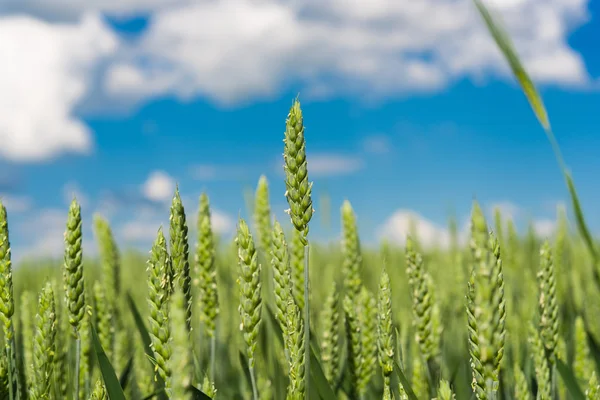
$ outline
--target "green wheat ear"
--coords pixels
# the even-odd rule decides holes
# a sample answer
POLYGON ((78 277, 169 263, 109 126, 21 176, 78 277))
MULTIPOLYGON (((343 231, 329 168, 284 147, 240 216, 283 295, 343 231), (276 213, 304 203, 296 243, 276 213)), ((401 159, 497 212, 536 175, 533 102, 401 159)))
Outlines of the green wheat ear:
POLYGON ((286 177, 286 196, 290 209, 287 211, 296 230, 302 233, 302 238, 303 244, 307 244, 307 237, 309 230, 309 223, 314 212, 311 195, 312 189, 312 183, 309 184, 306 153, 306 144, 304 134, 304 126, 302 113, 298 99, 295 99, 288 115, 286 122, 286 126, 284 144, 284 169, 286 177))
POLYGON ((69 316, 69 322, 73 328, 74 334, 77 338, 82 319, 84 318, 85 307, 85 295, 82 256, 82 227, 81 210, 80 206, 74 198, 69 209, 67 224, 65 235, 64 278, 65 282, 65 291, 69 316))
POLYGON ((360 326, 361 336, 361 357, 360 369, 358 375, 358 385, 359 395, 365 395, 368 390, 369 383, 375 372, 372 366, 377 364, 377 302, 376 297, 367 289, 363 286, 360 291, 357 318, 360 326))
POLYGON ((321 314, 322 331, 321 342, 321 355, 323 371, 329 383, 333 385, 340 372, 340 358, 341 354, 340 343, 341 316, 340 315, 339 293, 335 281, 330 290, 321 314))
POLYGON ((109 223, 106 219, 99 215, 94 216, 94 225, 98 243, 100 250, 100 255, 102 267, 102 277, 105 284, 105 290, 107 294, 107 298, 115 301, 121 290, 120 261, 120 254, 109 223))
POLYGON ((92 394, 91 392, 90 400, 109 400, 109 398, 102 380, 101 378, 97 379, 92 394))
POLYGON ((171 336, 169 322, 169 305, 168 301, 170 292, 170 280, 171 260, 167 250, 166 240, 161 226, 158 231, 156 239, 152 247, 150 258, 147 263, 148 279, 148 296, 147 300, 150 312, 149 315, 149 331, 152 342, 152 348, 155 360, 155 371, 165 381, 166 385, 170 384, 171 371, 168 364, 171 354, 171 348, 170 344, 171 336))
POLYGON ((488 232, 488 228, 482 210, 475 201, 471 217, 471 236, 470 243, 473 265, 469 282, 467 301, 467 311, 469 331, 469 346, 473 379, 472 387, 477 398, 481 400, 495 399, 499 385, 499 371, 504 352, 506 308, 504 294, 504 281, 498 240, 488 232))
POLYGON ((290 297, 287 302, 286 313, 286 319, 287 323, 286 330, 287 334, 285 338, 286 344, 286 348, 289 352, 289 374, 290 383, 286 398, 288 400, 299 400, 304 398, 306 389, 304 377, 305 375, 305 361, 303 352, 304 348, 304 329, 301 311, 293 299, 290 297))
POLYGON ((240 302, 239 309, 241 320, 240 328, 243 334, 246 347, 252 384, 253 394, 253 400, 258 400, 258 396, 255 375, 255 355, 258 342, 258 336, 261 320, 262 301, 261 292, 261 267, 258 262, 256 249, 253 238, 245 221, 240 218, 237 230, 237 236, 235 240, 238 248, 238 262, 240 269, 240 274, 238 280, 240 292, 240 302))
POLYGON ((15 386, 18 392, 20 390, 18 376, 16 357, 16 345, 14 337, 13 314, 14 316, 14 295, 13 290, 12 265, 10 243, 6 208, 0 200, 0 318, 2 321, 5 345, 5 350, 8 355, 8 372, 11 382, 11 388, 15 386))
POLYGON ((455 400, 456 398, 450 386, 449 382, 445 380, 441 380, 440 385, 438 391, 438 399, 441 400, 455 400))
POLYGON ((541 336, 545 347, 550 356, 550 361, 554 364, 556 356, 556 348, 559 336, 558 304, 556 294, 556 283, 553 259, 548 241, 545 241, 540 251, 540 268, 538 273, 539 289, 539 303, 540 325, 541 336))
POLYGON ((515 377, 515 399, 522 400, 532 400, 531 392, 530 392, 527 380, 525 375, 522 370, 516 362, 513 369, 515 377))
POLYGON ((189 337, 186 325, 186 303, 185 294, 182 287, 176 287, 170 299, 170 311, 169 320, 171 336, 171 358, 168 360, 169 370, 172 371, 169 396, 174 399, 184 399, 188 391, 192 376, 192 368, 190 352, 189 337))
POLYGON ((216 328, 216 320, 220 312, 216 278, 215 247, 214 235, 212 229, 210 205, 209 198, 205 193, 200 196, 198 218, 197 223, 198 235, 195 258, 196 270, 195 274, 198 278, 194 281, 198 287, 200 296, 199 302, 201 306, 201 319, 204 324, 209 337, 214 337, 216 328))
POLYGON ((33 365, 34 378, 31 387, 31 398, 35 400, 40 399, 44 399, 49 398, 53 380, 52 378, 54 358, 56 351, 55 337, 57 332, 56 327, 55 302, 54 295, 51 284, 47 283, 42 290, 39 299, 38 312, 36 316, 36 330, 34 342, 33 365))
POLYGON ((186 317, 186 326, 189 332, 192 328, 191 322, 192 316, 192 305, 191 278, 189 260, 189 252, 188 229, 184 207, 180 195, 178 187, 177 186, 172 202, 170 213, 170 249, 173 271, 175 275, 177 283, 182 289, 185 297, 185 303, 184 305, 186 317))
POLYGON ((289 247, 290 253, 290 270, 292 286, 292 293, 298 307, 302 310, 304 310, 305 304, 304 296, 305 278, 305 250, 303 242, 303 234, 296 230, 292 230, 292 240, 289 247))
POLYGON ((591 373, 594 369, 593 359, 591 357, 591 353, 588 342, 584 321, 582 317, 578 316, 575 320, 574 333, 574 339, 575 351, 573 365, 573 371, 581 387, 586 388, 591 377, 591 373))
POLYGON ((416 251, 414 242, 411 236, 408 236, 406 242, 406 257, 407 273, 413 302, 412 306, 414 315, 414 323, 417 330, 417 340, 421 354, 428 363, 433 362, 437 359, 439 352, 439 346, 434 331, 433 316, 434 308, 432 296, 432 289, 425 270, 421 254, 416 251))
POLYGON ((274 284, 274 291, 276 308, 276 315, 283 333, 284 339, 287 335, 287 306, 292 288, 291 283, 288 247, 283 230, 279 222, 275 219, 272 235, 271 243, 272 247, 271 254, 271 264, 273 272, 274 284))
POLYGON ((112 360, 113 354, 114 330, 112 310, 107 299, 105 285, 102 285, 99 281, 93 282, 93 291, 95 324, 100 342, 108 357, 112 360))
POLYGON ((362 266, 362 256, 356 221, 356 216, 350 202, 345 200, 341 208, 341 214, 343 230, 342 250, 343 254, 343 266, 346 290, 349 297, 354 301, 358 298, 362 284, 360 274, 362 266))
POLYGON ((384 384, 384 399, 391 399, 391 379, 394 369, 394 357, 395 353, 394 349, 393 328, 390 279, 384 267, 381 277, 379 286, 377 319, 378 333, 377 343, 378 347, 379 362, 382 369, 384 384))
POLYGON ((529 332, 529 341, 534 362, 535 373, 538 386, 538 398, 543 399, 551 399, 552 387, 550 371, 543 341, 537 329, 533 323, 531 322, 529 332))
POLYGON ((272 230, 271 223, 271 211, 269 199, 269 190, 267 176, 262 175, 259 180, 255 194, 254 215, 256 230, 258 234, 258 240, 262 249, 266 254, 271 250, 271 234, 272 230))

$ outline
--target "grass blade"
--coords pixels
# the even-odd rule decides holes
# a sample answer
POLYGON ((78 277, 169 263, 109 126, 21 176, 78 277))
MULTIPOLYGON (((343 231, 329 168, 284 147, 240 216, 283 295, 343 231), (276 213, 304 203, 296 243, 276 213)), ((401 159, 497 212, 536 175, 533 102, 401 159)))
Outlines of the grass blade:
POLYGON ((192 385, 190 387, 190 391, 192 392, 194 400, 211 400, 213 399, 200 390, 192 385))
POLYGON ((131 357, 128 362, 124 370, 120 376, 119 379, 120 386, 125 390, 129 381, 129 377, 130 377, 133 365, 133 357, 131 357))
POLYGON ((239 357, 240 365, 244 373, 244 376, 247 384, 249 388, 252 388, 252 378, 250 373, 248 360, 245 354, 241 351, 239 351, 239 357))
POLYGON ((489 11, 482 2, 481 0, 474 0, 476 6, 486 25, 488 30, 506 59, 513 73, 521 87, 542 127, 549 132, 550 128, 550 122, 543 102, 533 82, 527 73, 520 60, 508 35, 496 21, 489 11))
POLYGON ((336 397, 335 393, 329 384, 324 374, 321 366, 320 361, 315 352, 314 348, 311 344, 310 348, 311 352, 310 353, 311 360, 310 365, 311 388, 315 388, 319 394, 320 398, 324 400, 335 399, 336 397))
POLYGON ((532 108, 539 122, 545 131, 553 150, 558 163, 563 173, 570 196, 575 215, 577 226, 594 260, 594 277, 597 283, 600 287, 600 272, 598 268, 600 264, 600 258, 586 223, 573 180, 565 164, 560 148, 552 131, 547 113, 543 101, 531 79, 522 64, 508 35, 494 19, 490 12, 484 5, 481 0, 473 0, 489 31, 508 63, 515 77, 520 85, 532 108))
MULTIPOLYGON (((143 320, 140 314, 130 293, 127 293, 127 300, 134 318, 135 323, 138 330, 140 334, 144 347, 145 354, 151 359, 155 358, 153 352, 151 348, 151 339, 149 334, 146 328, 143 320)), ((157 375, 156 378, 156 387, 160 400, 168 400, 167 396, 163 389, 165 387, 163 379, 157 375)))
POLYGON ((577 383, 577 381, 572 371, 564 362, 557 358, 557 368, 564 383, 570 395, 573 400, 585 400, 586 398, 583 392, 577 383))
POLYGON ((403 387, 405 392, 408 397, 409 400, 418 400, 418 399, 409 383, 408 379, 406 377, 398 364, 396 360, 394 360, 394 367, 395 365, 394 371, 403 387))
POLYGON ((96 354, 98 362, 108 395, 111 400, 126 400, 124 393, 116 374, 107 356, 100 343, 94 326, 91 325, 92 341, 96 354))

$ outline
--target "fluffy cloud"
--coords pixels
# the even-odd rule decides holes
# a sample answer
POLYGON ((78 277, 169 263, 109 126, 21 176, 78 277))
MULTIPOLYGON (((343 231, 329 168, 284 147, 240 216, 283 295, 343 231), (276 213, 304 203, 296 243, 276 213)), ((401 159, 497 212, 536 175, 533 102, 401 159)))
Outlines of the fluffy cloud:
POLYGON ((226 165, 204 164, 193 165, 189 171, 192 178, 201 181, 214 181, 235 180, 247 178, 249 176, 253 176, 250 171, 254 168, 249 165, 226 165))
POLYGON ((393 213, 379 229, 379 236, 399 245, 404 245, 406 242, 406 238, 411 232, 411 227, 414 227, 415 233, 422 245, 426 247, 436 246, 447 247, 450 243, 450 234, 448 228, 437 224, 425 218, 416 212, 409 210, 400 209, 393 213))
MULTIPOLYGON (((508 67, 490 38, 471 1, 429 0, 402 2, 387 0, 309 0, 298 2, 283 0, 224 0, 220 1, 158 0, 108 0, 47 2, 43 0, 23 0, 11 4, 0 19, 0 106, 4 113, 0 121, 0 157, 18 161, 34 161, 47 159, 65 152, 87 153, 93 148, 93 139, 88 127, 78 118, 76 111, 86 96, 109 98, 110 102, 135 104, 157 96, 174 95, 184 99, 203 96, 223 104, 237 104, 276 95, 291 85, 300 85, 305 95, 359 94, 364 99, 440 90, 457 80, 466 78, 479 81, 493 75, 509 76, 508 67), (153 21, 137 41, 120 41, 102 21, 101 12, 123 14, 149 12, 153 21)), ((527 67, 538 82, 574 86, 587 85, 591 79, 580 56, 567 43, 568 34, 587 20, 587 0, 486 0, 501 14, 527 67)))
POLYGON ((0 121, 0 157, 16 161, 34 161, 46 159, 65 151, 85 153, 92 149, 93 141, 89 130, 80 120, 73 116, 73 110, 84 96, 89 88, 94 70, 100 61, 116 49, 117 41, 98 16, 89 15, 72 24, 52 24, 27 16, 14 16, 0 17, 0 107, 2 114, 0 121))
MULTIPOLYGON (((321 177, 347 175, 361 170, 364 166, 363 160, 357 157, 331 153, 314 153, 308 155, 307 159, 309 174, 314 177, 321 177)), ((281 166, 279 168, 283 170, 281 166)))
MULTIPOLYGON (((130 49, 128 58, 113 66, 106 80, 106 88, 114 95, 138 99, 169 93, 185 98, 203 95, 225 104, 246 101, 250 98, 272 96, 290 82, 302 82, 309 93, 351 92, 377 96, 418 91, 438 90, 463 77, 478 79, 490 74, 510 74, 471 1, 425 0, 416 2, 321 0, 310 0, 302 2, 276 1, 225 0, 220 2, 202 1, 166 9, 155 14, 152 25, 140 43, 130 49)), ((489 4, 501 14, 527 67, 539 82, 579 85, 588 82, 589 78, 581 58, 567 43, 568 32, 586 21, 586 0, 518 0, 510 1, 488 0, 489 4)))
POLYGON ((391 152, 392 144, 389 137, 385 135, 381 134, 376 134, 368 136, 364 139, 362 144, 363 150, 367 153, 377 155, 382 155, 391 152))
POLYGON ((535 231, 537 235, 543 238, 549 237, 553 235, 557 226, 556 220, 548 219, 539 219, 533 221, 533 226, 535 231))
POLYGON ((33 204, 33 200, 31 197, 23 195, 18 195, 6 194, 0 193, 0 200, 6 208, 8 213, 22 213, 30 210, 33 204))
POLYGON ((142 187, 142 191, 145 197, 149 200, 162 203, 167 202, 172 198, 175 188, 175 180, 164 171, 155 171, 151 173, 142 187))
MULTIPOLYGON (((157 232, 160 226, 163 225, 163 232, 168 238, 168 213, 163 213, 152 208, 142 208, 135 213, 135 218, 128 221, 120 227, 119 234, 124 240, 130 243, 144 244, 149 246, 156 237, 157 232)), ((217 209, 211 209, 211 220, 213 231, 220 234, 228 234, 232 232, 235 227, 233 218, 229 215, 217 209)), ((194 232, 194 226, 191 226, 190 233, 194 232)), ((195 220, 195 218, 188 216, 189 220, 195 220)))

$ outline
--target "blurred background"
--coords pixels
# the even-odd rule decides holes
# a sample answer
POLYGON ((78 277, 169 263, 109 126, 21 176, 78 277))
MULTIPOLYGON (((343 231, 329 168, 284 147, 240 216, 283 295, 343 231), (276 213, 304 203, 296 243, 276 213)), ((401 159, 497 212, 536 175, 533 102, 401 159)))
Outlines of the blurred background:
MULTIPOLYGON (((305 118, 309 175, 314 184, 316 213, 310 236, 320 241, 339 238, 339 205, 348 198, 356 211, 363 244, 374 245, 382 238, 401 243, 413 217, 422 243, 448 244, 447 217, 454 214, 463 233, 474 197, 489 215, 496 206, 524 232, 530 222, 541 237, 553 234, 557 205, 566 202, 566 188, 547 140, 470 0, 306 0, 302 1, 242 0, 111 0, 82 2, 77 0, 0 0, 0 197, 8 209, 13 256, 17 262, 26 256, 61 257, 68 204, 75 195, 81 204, 84 221, 84 249, 88 256, 97 251, 92 232, 92 215, 99 212, 109 219, 120 246, 148 251, 159 225, 168 223, 168 207, 177 183, 188 212, 196 212, 200 192, 210 194, 214 227, 222 236, 232 237, 238 215, 248 216, 249 202, 261 173, 269 178, 273 213, 286 224, 282 160, 284 123, 293 99, 299 95, 305 118)), ((487 4, 502 18, 525 64, 544 97, 554 130, 573 174, 592 232, 600 232, 599 148, 600 104, 600 4, 589 0, 487 0, 487 4)))

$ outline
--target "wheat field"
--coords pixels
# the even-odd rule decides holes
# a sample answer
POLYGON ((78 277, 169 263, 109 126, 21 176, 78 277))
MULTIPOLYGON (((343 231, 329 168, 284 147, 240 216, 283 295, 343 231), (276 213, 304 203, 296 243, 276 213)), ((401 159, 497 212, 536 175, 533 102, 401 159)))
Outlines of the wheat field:
POLYGON ((299 98, 294 99, 284 123, 282 168, 285 174, 289 221, 274 220, 268 181, 263 175, 257 179, 252 219, 239 219, 234 241, 227 241, 212 232, 210 198, 198 193, 198 214, 185 209, 177 189, 173 195, 168 226, 156 227, 156 239, 146 254, 122 249, 114 238, 109 221, 97 214, 93 222, 99 257, 88 257, 82 235, 81 207, 75 198, 65 213, 64 260, 31 261, 12 267, 7 209, 0 203, 0 332, 5 351, 0 353, 0 399, 133 399, 371 400, 378 399, 600 400, 600 256, 595 240, 589 233, 572 178, 563 159, 541 99, 505 33, 479 0, 474 2, 528 100, 551 145, 564 176, 574 217, 569 220, 566 208, 557 209, 557 231, 550 237, 537 237, 532 226, 524 236, 499 211, 489 220, 475 200, 471 206, 470 229, 466 241, 460 240, 456 221, 449 220, 450 244, 445 247, 425 246, 413 229, 401 247, 385 242, 378 248, 362 247, 359 233, 360 218, 347 200, 338 206, 342 240, 334 245, 311 241, 310 226, 315 223, 309 162, 310 132, 306 132, 299 98), (190 229, 197 231, 195 241, 190 240, 190 229))

